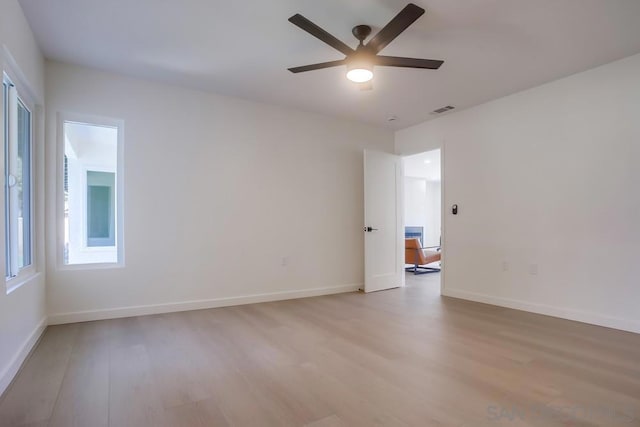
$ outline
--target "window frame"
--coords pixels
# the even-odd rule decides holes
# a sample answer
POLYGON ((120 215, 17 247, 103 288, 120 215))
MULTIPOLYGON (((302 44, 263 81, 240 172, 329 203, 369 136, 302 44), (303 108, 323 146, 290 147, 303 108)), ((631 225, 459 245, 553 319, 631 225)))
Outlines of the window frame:
MULTIPOLYGON (((124 222, 124 120, 100 116, 63 112, 57 112, 57 119, 56 192, 56 219, 57 225, 56 248, 56 265, 58 270, 87 270, 121 268, 125 267, 124 222), (117 258, 116 262, 69 264, 64 264, 64 238, 65 234, 64 213, 64 185, 65 123, 77 123, 96 126, 113 127, 117 129, 117 141, 115 189, 116 193, 115 202, 116 227, 115 238, 117 258)), ((86 194, 83 203, 86 214, 86 194)), ((88 247, 88 249, 100 250, 100 247, 88 247)), ((84 241, 86 236, 82 236, 84 241)))
MULTIPOLYGON (((4 197, 5 227, 5 282, 6 292, 10 293, 34 277, 37 273, 37 255, 35 235, 35 224, 36 220, 35 203, 36 192, 35 183, 35 173, 34 169, 35 163, 34 139, 36 115, 36 104, 30 88, 24 83, 20 73, 14 70, 10 63, 5 63, 2 71, 3 93, 3 167, 5 180, 7 172, 6 168, 9 160, 6 156, 8 152, 7 147, 8 130, 4 126, 4 119, 9 102, 5 103, 4 84, 15 87, 17 98, 17 102, 22 105, 29 115, 29 234, 30 264, 19 269, 16 275, 10 277, 6 265, 8 254, 6 253, 10 236, 7 235, 7 214, 9 210, 7 203, 6 194, 4 197)), ((3 52, 7 61, 7 52, 3 52)))

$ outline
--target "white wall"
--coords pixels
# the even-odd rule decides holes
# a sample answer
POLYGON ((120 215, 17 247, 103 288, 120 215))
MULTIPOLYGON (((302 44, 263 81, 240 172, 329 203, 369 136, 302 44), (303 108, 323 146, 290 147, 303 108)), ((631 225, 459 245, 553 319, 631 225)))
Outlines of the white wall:
POLYGON ((440 245, 442 232, 441 227, 441 218, 442 214, 441 203, 441 182, 437 181, 427 181, 426 186, 426 203, 428 208, 426 225, 425 240, 425 246, 436 246, 440 245))
POLYGON ((115 75, 58 63, 47 63, 46 84, 47 89, 48 233, 48 301, 52 322, 211 306, 356 289, 363 281, 363 180, 362 151, 364 147, 393 152, 393 133, 364 125, 115 75), (124 223, 125 268, 103 270, 61 270, 57 265, 55 246, 55 161, 56 113, 62 111, 124 119, 124 223))
POLYGON ((441 199, 440 182, 435 182, 420 178, 404 176, 405 193, 404 200, 405 206, 404 210, 405 214, 405 226, 420 226, 424 228, 423 245, 428 247, 432 246, 436 246, 440 245, 441 228, 440 224, 441 220, 441 199))
MULTIPOLYGON (((43 186, 43 121, 42 107, 36 107, 34 118, 34 174, 35 244, 34 253, 37 269, 40 273, 10 293, 6 293, 4 283, 0 288, 0 393, 3 392, 12 379, 20 365, 46 325, 44 278, 43 212, 44 199, 43 186)), ((44 82, 44 68, 43 59, 17 1, 13 0, 0 0, 0 63, 4 70, 13 60, 19 68, 21 80, 28 84, 37 103, 42 103, 44 82), (13 59, 5 55, 5 48, 13 59)), ((3 260, 0 264, 0 278, 5 278, 5 266, 3 260)), ((0 259, 4 260, 5 245, 0 243, 0 259)), ((0 224, 4 224, 4 209, 0 209, 0 224)), ((0 241, 4 242, 4 225, 0 229, 0 241)), ((4 164, 3 150, 0 150, 0 164, 4 164)), ((4 107, 0 104, 0 114, 4 107)), ((0 119, 0 127, 4 126, 0 119)))
POLYGON ((397 132, 396 153, 409 154, 444 146, 443 179, 447 210, 454 203, 459 204, 459 216, 445 216, 445 294, 623 329, 640 332, 640 264, 637 259, 640 252, 640 167, 640 54, 598 68, 397 132))
POLYGON ((426 232, 427 226, 427 204, 426 187, 427 181, 424 179, 404 176, 404 226, 415 226, 422 227, 426 232))

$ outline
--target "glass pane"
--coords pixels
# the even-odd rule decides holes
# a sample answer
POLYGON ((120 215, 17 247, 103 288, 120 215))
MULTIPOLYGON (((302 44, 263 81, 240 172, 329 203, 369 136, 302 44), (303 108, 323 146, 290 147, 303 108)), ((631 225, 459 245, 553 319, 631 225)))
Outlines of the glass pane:
POLYGON ((113 263, 118 261, 116 240, 117 230, 116 181, 118 128, 75 122, 64 122, 64 154, 63 175, 61 184, 64 194, 64 264, 113 263))
POLYGON ((10 216, 9 211, 9 152, 8 148, 9 142, 9 120, 8 113, 9 107, 8 99, 9 95, 8 90, 8 84, 3 81, 3 125, 4 133, 3 137, 4 143, 4 169, 5 173, 4 178, 5 220, 5 267, 6 277, 10 277, 11 275, 10 255, 11 251, 9 238, 10 234, 9 221, 10 216))
POLYGON ((111 195, 111 188, 104 186, 88 186, 88 236, 90 241, 93 238, 109 238, 110 233, 111 195))
POLYGON ((114 231, 115 227, 113 209, 115 200, 113 200, 115 181, 115 173, 88 171, 87 174, 87 246, 115 246, 115 240, 114 231))
POLYGON ((4 131, 5 207, 5 264, 7 277, 15 277, 22 268, 31 265, 32 261, 31 248, 31 113, 21 101, 13 86, 3 80, 4 131))
POLYGON ((18 228, 18 264, 20 268, 27 266, 31 264, 31 196, 30 173, 31 165, 30 161, 31 157, 31 113, 27 110, 23 104, 18 102, 18 144, 17 171, 16 176, 18 195, 18 208, 17 212, 18 228))

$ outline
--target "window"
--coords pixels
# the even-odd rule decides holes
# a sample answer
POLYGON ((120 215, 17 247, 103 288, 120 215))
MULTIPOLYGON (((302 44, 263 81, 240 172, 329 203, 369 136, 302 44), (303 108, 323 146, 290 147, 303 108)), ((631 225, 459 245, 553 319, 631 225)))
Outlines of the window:
POLYGON ((23 270, 32 265, 32 207, 31 198, 32 192, 31 173, 32 127, 32 114, 8 76, 4 73, 3 78, 4 133, 5 185, 4 197, 5 201, 5 263, 7 280, 17 277, 23 270))
POLYGON ((115 246, 115 211, 114 213, 115 202, 114 198, 115 194, 115 173, 109 172, 105 172, 87 171, 87 246, 94 247, 111 247, 115 246))
POLYGON ((63 195, 64 217, 64 240, 62 257, 63 265, 120 263, 122 259, 121 236, 121 190, 119 184, 119 167, 118 156, 121 131, 119 124, 88 123, 80 121, 62 120, 64 150, 61 185, 63 195))

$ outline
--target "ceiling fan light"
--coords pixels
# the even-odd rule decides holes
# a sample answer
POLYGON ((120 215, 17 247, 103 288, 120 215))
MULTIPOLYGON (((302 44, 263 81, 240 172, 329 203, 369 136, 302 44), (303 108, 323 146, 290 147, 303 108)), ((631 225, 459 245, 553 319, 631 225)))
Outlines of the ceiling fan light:
POLYGON ((362 66, 358 66, 360 67, 349 69, 347 72, 346 77, 353 82, 358 83, 362 83, 370 81, 373 77, 373 73, 370 68, 366 68, 362 66))

